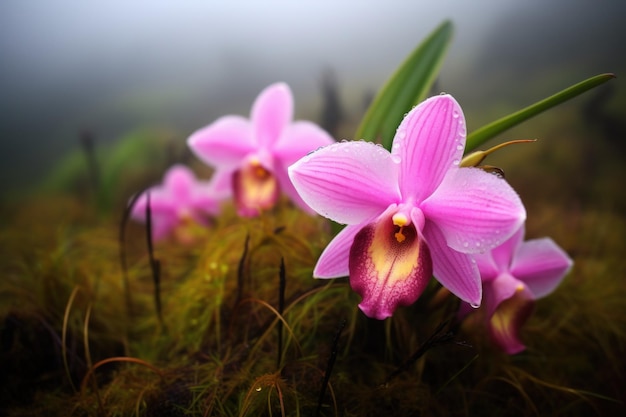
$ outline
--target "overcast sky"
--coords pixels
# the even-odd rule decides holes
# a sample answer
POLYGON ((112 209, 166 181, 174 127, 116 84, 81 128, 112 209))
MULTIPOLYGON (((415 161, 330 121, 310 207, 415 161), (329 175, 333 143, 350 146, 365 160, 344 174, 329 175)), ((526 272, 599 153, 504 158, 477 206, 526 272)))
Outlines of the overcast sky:
MULTIPOLYGON (((455 36, 441 74, 449 87, 460 89, 464 83, 459 68, 467 72, 482 55, 480 46, 494 40, 494 26, 515 16, 518 10, 530 10, 538 16, 547 15, 550 20, 539 21, 542 26, 557 26, 560 20, 568 20, 557 38, 572 39, 615 13, 609 10, 607 17, 596 11, 589 12, 589 5, 599 3, 582 0, 554 0, 564 6, 562 12, 544 12, 542 0, 530 0, 522 5, 517 0, 427 1, 403 0, 311 0, 185 1, 129 0, 123 1, 3 0, 0 6, 0 187, 21 177, 17 168, 41 172, 57 156, 75 145, 75 131, 89 125, 110 138, 136 126, 159 122, 183 132, 199 127, 226 112, 246 112, 258 91, 271 82, 286 81, 292 86, 300 112, 311 112, 318 103, 321 73, 328 67, 334 70, 345 89, 352 92, 378 88, 416 44, 445 19, 451 19, 455 26, 455 36), (580 25, 580 15, 590 24, 580 25)), ((529 24, 503 29, 502 38, 530 38, 542 28, 534 25, 529 24)), ((553 55, 574 53, 555 46, 553 55)), ((517 43, 516 47, 523 55, 524 47, 517 43)), ((620 0, 601 2, 616 5, 620 0)), ((501 63, 496 61, 489 64, 497 68, 501 63)))

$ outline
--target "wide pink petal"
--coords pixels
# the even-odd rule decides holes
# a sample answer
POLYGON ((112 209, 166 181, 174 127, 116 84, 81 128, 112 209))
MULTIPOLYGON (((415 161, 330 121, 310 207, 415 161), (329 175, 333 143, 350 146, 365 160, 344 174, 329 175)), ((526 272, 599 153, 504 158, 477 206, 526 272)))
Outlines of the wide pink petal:
POLYGON ((259 95, 252 106, 251 115, 251 120, 258 145, 262 147, 271 148, 280 138, 284 128, 292 121, 293 115, 293 99, 291 91, 287 84, 283 83, 276 83, 265 88, 259 95))
POLYGON ((408 113, 398 128, 395 135, 391 152, 400 159, 400 172, 399 176, 401 193, 404 199, 414 197, 418 202, 428 197, 439 185, 449 169, 459 164, 464 150, 466 134, 465 120, 461 108, 454 98, 449 95, 439 95, 424 101, 408 113))
POLYGON ((523 223, 526 217, 526 211, 518 195, 505 180, 476 168, 462 168, 455 170, 451 170, 434 194, 420 205, 426 218, 436 224, 442 232, 448 245, 456 251, 467 253, 477 253, 492 249, 511 237, 523 223))
POLYGON ((359 308, 369 317, 382 320, 392 315, 398 306, 405 306, 414 303, 425 289, 432 275, 432 264, 429 249, 413 224, 398 228, 392 220, 392 213, 388 212, 363 228, 356 235, 350 251, 349 269, 351 286, 362 298, 359 308))
POLYGON ((397 184, 397 165, 385 149, 372 143, 359 141, 337 143, 322 148, 302 158, 288 169, 290 179, 303 200, 318 213, 340 223, 349 224, 358 224, 381 213, 391 204, 399 202, 399 192, 397 184))
POLYGON ((433 264, 433 274, 438 281, 451 292, 462 300, 469 303, 476 308, 480 305, 482 297, 482 288, 481 281, 478 269, 474 261, 471 256, 454 250, 449 247, 443 234, 434 223, 427 221, 424 228, 424 235, 429 248, 433 264))
POLYGON ((222 168, 233 169, 240 164, 246 155, 257 149, 257 145, 254 139, 251 124, 247 119, 239 116, 225 116, 220 118, 213 123, 195 132, 188 138, 187 142, 190 148, 199 159, 211 166, 218 168, 222 168))
POLYGON ((533 294, 535 298, 540 298, 552 292, 559 284, 572 267, 573 262, 569 256, 550 238, 544 238, 525 241, 516 252, 511 265, 510 272, 517 278, 525 283, 533 294))
POLYGON ((281 162, 283 166, 288 167, 310 152, 327 145, 334 143, 334 141, 330 135, 320 127, 313 123, 305 121, 298 121, 286 127, 279 140, 274 146, 272 151, 276 159, 281 162))
POLYGON ((316 278, 335 278, 344 277, 349 275, 349 253, 354 240, 354 236, 360 231, 363 225, 348 225, 340 232, 335 237, 327 246, 322 253, 316 265, 312 275, 316 278))

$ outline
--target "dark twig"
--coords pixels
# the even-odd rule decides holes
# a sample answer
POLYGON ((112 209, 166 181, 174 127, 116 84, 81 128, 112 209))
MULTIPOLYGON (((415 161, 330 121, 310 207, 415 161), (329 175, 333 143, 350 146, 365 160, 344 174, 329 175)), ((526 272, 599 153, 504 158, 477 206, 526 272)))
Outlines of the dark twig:
POLYGON ((346 324, 346 319, 343 319, 340 323, 339 327, 334 337, 333 341, 331 354, 328 361, 321 388, 316 411, 315 416, 319 416, 326 391, 334 365, 338 351, 338 345, 341 334, 346 324))
POLYGON ((97 198, 100 190, 100 174, 96 156, 95 153, 95 142, 93 136, 89 131, 86 130, 81 132, 79 139, 86 157, 88 172, 89 170, 89 177, 94 197, 97 198))
POLYGON ((130 290, 128 275, 128 270, 126 253, 125 242, 126 225, 130 216, 131 212, 142 193, 141 192, 133 195, 130 201, 124 211, 119 226, 118 243, 119 241, 119 255, 122 272, 123 285, 125 293, 125 298, 128 317, 131 317, 132 313, 132 300, 130 290))
MULTIPOLYGON (((286 281, 285 274, 285 268, 284 259, 285 258, 281 257, 279 272, 279 292, 278 313, 282 316, 284 310, 285 298, 286 281)), ((283 323, 280 319, 277 324, 278 328, 278 341, 277 364, 277 368, 279 368, 281 363, 282 355, 283 329, 283 323)))
POLYGON ((150 192, 146 191, 146 207, 145 211, 146 221, 146 233, 148 253, 150 266, 152 271, 154 286, 155 307, 156 309, 158 321, 163 329, 165 328, 162 316, 160 289, 160 263, 154 256, 152 233, 152 222, 150 192))

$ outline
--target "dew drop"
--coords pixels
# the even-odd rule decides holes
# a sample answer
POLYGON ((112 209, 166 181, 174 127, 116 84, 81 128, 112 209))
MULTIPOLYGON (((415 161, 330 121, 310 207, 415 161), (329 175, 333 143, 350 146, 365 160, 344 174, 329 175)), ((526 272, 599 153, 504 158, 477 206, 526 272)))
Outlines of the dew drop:
POLYGON ((454 165, 457 166, 461 163, 460 162, 458 159, 455 159, 453 162, 454 165))
POLYGON ((261 388, 260 386, 256 388, 256 391, 259 392, 262 390, 262 386, 261 388))
POLYGON ((456 111, 453 111, 453 118, 459 118, 459 115, 458 111, 454 110, 456 111))
POLYGON ((457 150, 463 150, 464 148, 464 146, 462 145, 457 145, 457 150))
POLYGON ((391 155, 391 159, 394 163, 399 164, 401 161, 401 157, 397 155, 391 155))
POLYGON ((472 303, 470 303, 471 307, 474 308, 479 308, 480 306, 480 304, 472 303))
POLYGON ((463 247, 467 248, 468 246, 469 248, 469 242, 464 242, 463 245, 463 247))
POLYGON ((406 132, 402 130, 403 131, 398 131, 397 133, 397 137, 400 139, 404 139, 406 135, 406 132))

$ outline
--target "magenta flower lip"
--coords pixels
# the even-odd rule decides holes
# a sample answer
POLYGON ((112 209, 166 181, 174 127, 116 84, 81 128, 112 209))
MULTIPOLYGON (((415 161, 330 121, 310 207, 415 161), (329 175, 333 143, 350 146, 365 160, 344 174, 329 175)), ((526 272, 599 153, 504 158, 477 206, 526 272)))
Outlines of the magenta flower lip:
POLYGON ((220 183, 220 188, 234 194, 238 214, 247 217, 253 217, 274 206, 281 192, 285 193, 294 203, 307 212, 313 213, 296 192, 287 175, 287 167, 311 151, 334 142, 328 134, 316 124, 306 121, 292 121, 294 106, 291 90, 286 83, 276 83, 265 88, 259 95, 252 106, 250 120, 240 116, 229 115, 222 117, 209 125, 193 133, 188 139, 188 145, 198 158, 216 170, 216 182, 220 183))
POLYGON ((526 213, 519 197, 506 181, 476 168, 460 167, 466 136, 465 120, 460 105, 449 95, 439 95, 426 100, 408 113, 396 131, 391 152, 375 144, 361 141, 345 142, 329 145, 307 155, 289 168, 289 175, 297 191, 307 204, 322 215, 347 226, 332 240, 320 257, 314 271, 316 278, 332 278, 349 276, 352 288, 363 297, 360 307, 367 316, 382 319, 391 316, 398 306, 411 304, 420 296, 432 273, 438 281, 461 299, 477 307, 481 303, 482 289, 479 272, 471 255, 492 249, 510 237, 524 222, 526 213))

